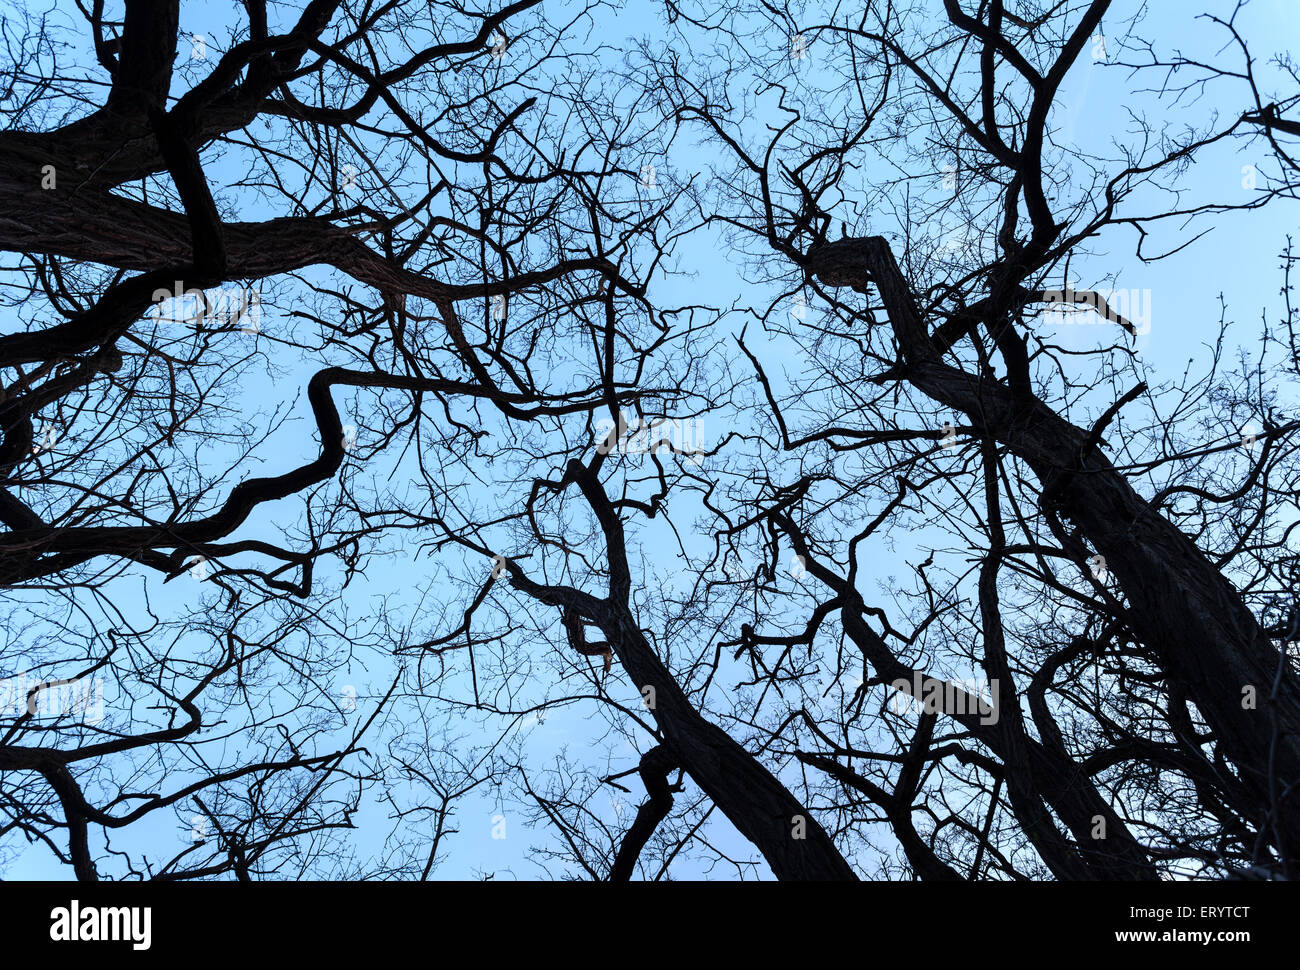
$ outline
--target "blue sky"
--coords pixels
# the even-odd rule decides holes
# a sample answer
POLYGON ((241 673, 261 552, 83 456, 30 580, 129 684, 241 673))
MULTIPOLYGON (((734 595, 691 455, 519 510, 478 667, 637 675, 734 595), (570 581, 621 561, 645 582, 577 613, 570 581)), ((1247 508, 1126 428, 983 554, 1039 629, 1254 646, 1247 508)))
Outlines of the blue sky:
MULTIPOLYGON (((1090 257, 1075 264, 1082 284, 1113 277, 1113 288, 1138 292, 1150 312, 1150 328, 1138 351, 1156 379, 1177 380, 1189 362, 1200 367, 1216 334, 1220 294, 1230 309, 1231 336, 1253 347, 1262 317, 1277 319, 1280 253, 1296 223, 1294 208, 1280 203, 1258 211, 1217 216, 1208 235, 1174 259, 1147 265, 1133 257, 1134 237, 1121 229, 1093 242, 1090 257)), ((257 451, 258 474, 275 474, 315 455, 315 445, 302 434, 311 426, 303 388, 319 361, 275 347, 277 327, 292 325, 293 287, 285 287, 265 304, 260 334, 246 340, 269 355, 267 364, 240 370, 252 383, 228 388, 226 419, 268 425, 278 413, 287 419, 257 451)), ((1082 58, 1066 79, 1055 118, 1059 141, 1077 143, 1082 152, 1114 156, 1135 137, 1130 110, 1158 119, 1166 109, 1149 94, 1133 94, 1153 82, 1114 65, 1123 39, 1107 35, 1107 56, 1082 58)), ((531 878, 579 871, 558 863, 544 870, 526 856, 529 846, 557 844, 553 828, 528 825, 523 814, 481 790, 459 802, 438 878, 531 878), (507 838, 492 837, 500 815, 505 817, 507 838)), ((365 629, 382 601, 428 636, 446 630, 453 617, 424 614, 423 590, 446 591, 447 577, 491 566, 427 551, 400 537, 348 588, 343 599, 352 622, 365 629)), ((528 763, 540 772, 569 751, 588 765, 607 762, 610 773, 635 768, 637 757, 628 739, 609 734, 590 701, 574 701, 544 718, 521 714, 511 731, 523 737, 528 763)), ((718 236, 704 232, 682 245, 677 264, 699 268, 692 277, 670 277, 657 285, 663 305, 694 303, 765 310, 778 291, 742 281, 740 268, 721 257, 718 236)), ((201 617, 212 588, 185 576, 163 586, 159 577, 135 569, 110 586, 112 600, 121 611, 143 622, 147 608, 164 620, 182 623, 201 617)), ((1249 197, 1242 168, 1257 165, 1261 183, 1273 163, 1228 141, 1199 158, 1181 181, 1190 197, 1234 200, 1249 197)), ((1238 19, 1242 34, 1251 39, 1261 73, 1270 54, 1300 47, 1300 5, 1284 0, 1255 0, 1238 19)), ((1188 18, 1189 3, 1153 2, 1139 32, 1169 49, 1209 56, 1222 45, 1223 35, 1210 24, 1188 18)), ((363 720, 393 677, 393 660, 374 650, 341 667, 321 684, 322 695, 337 699, 355 687, 359 710, 346 714, 347 731, 363 720)), ((186 89, 220 48, 235 10, 197 3, 182 4, 182 36, 203 34, 208 61, 195 61, 176 77, 174 93, 186 89)), ((113 841, 159 858, 181 851, 190 839, 189 812, 158 813, 113 841)), ((655 4, 635 2, 599 19, 600 36, 613 53, 636 38, 664 36, 655 4)), ((646 586, 664 590, 684 583, 672 535, 657 527, 641 537, 646 586)), ((393 825, 386 805, 367 800, 350 837, 358 857, 379 856, 393 825)), ((661 182, 708 170, 717 153, 688 134, 677 140, 669 157, 658 160, 661 182)), ((7 878, 67 878, 43 846, 11 846, 20 850, 3 873, 7 878)), ((787 344, 749 329, 749 342, 776 380, 801 368, 787 344)), ((1187 116, 1202 122, 1214 112, 1230 117, 1246 106, 1240 86, 1212 85, 1187 116)), ((701 831, 712 843, 735 857, 758 860, 755 871, 768 876, 758 856, 716 811, 701 831)), ((630 795, 594 795, 588 806, 609 824, 629 821, 644 794, 633 776, 630 795)), ((358 436, 357 474, 382 481, 408 467, 409 457, 369 454, 365 430, 358 436)), ((241 534, 281 533, 300 507, 292 500, 259 511, 241 534)), ((1071 350, 1112 336, 1101 327, 1071 325, 1052 335, 1071 350)), ((1192 233, 1173 223, 1156 228, 1145 245, 1150 252, 1178 245, 1192 233)), ((615 668, 607 689, 629 707, 639 706, 639 692, 615 668)), ((221 193, 246 219, 269 217, 252 194, 221 193)), ((241 175, 237 154, 212 165, 210 179, 231 186, 241 175)), ((725 435, 725 418, 702 417, 700 436, 707 446, 725 435)), ((479 748, 493 736, 472 719, 463 721, 467 748, 479 748)), ((927 536, 918 533, 896 553, 911 562, 923 557, 927 536)), ((678 879, 709 874, 687 858, 670 871, 678 879)), ((531 661, 533 676, 554 675, 553 661, 540 656, 531 661)), ((710 691, 725 693, 740 670, 725 670, 710 691)), ((314 739, 321 751, 346 735, 337 728, 314 739)), ((44 608, 40 591, 20 597, 35 616, 44 608)), ((70 5, 55 5, 56 17, 72 24, 80 19, 70 5)), ((746 317, 733 312, 718 327, 738 331, 746 317)), ((799 70, 819 71, 817 44, 799 70)), ((699 789, 689 782, 679 807, 699 799, 699 789)), ((569 5, 546 4, 547 16, 560 18, 569 5)), ((1232 3, 1196 4, 1226 15, 1232 3)), ((347 395, 335 395, 348 425, 347 395)), ((464 674, 443 689, 468 687, 464 674)), ((305 279, 338 279, 312 270, 305 279)), ((893 842, 882 828, 879 843, 888 848, 893 842)), ((410 714, 413 698, 394 709, 410 714)), ((195 48, 185 41, 181 61, 195 48)), ((756 132, 766 118, 749 119, 756 132)), ((881 577, 893 567, 881 561, 881 577)))

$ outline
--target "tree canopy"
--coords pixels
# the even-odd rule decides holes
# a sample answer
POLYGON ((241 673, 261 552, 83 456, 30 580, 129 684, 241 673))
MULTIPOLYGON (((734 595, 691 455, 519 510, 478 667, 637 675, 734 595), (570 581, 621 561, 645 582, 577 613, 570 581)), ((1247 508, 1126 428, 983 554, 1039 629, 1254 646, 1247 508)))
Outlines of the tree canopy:
POLYGON ((1108 0, 898 0, 857 5, 662 0, 662 4, 250 1, 191 24, 175 0, 75 3, 4 11, 0 371, 0 867, 39 857, 79 879, 431 878, 468 874, 607 880, 686 878, 1060 880, 1293 877, 1300 852, 1299 358, 1287 217, 1300 185, 1300 76, 1286 49, 1299 17, 1265 34, 1259 5, 1208 2, 1157 12, 1108 0), (1233 307, 1220 297, 1249 239, 1278 255, 1266 288, 1233 307))

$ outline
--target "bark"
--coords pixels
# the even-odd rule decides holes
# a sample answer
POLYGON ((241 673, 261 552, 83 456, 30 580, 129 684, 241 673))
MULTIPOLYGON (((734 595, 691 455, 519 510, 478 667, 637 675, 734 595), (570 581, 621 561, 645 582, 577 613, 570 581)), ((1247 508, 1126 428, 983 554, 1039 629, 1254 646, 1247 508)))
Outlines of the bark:
POLYGON ((1086 448, 1089 437, 1034 396, 973 376, 942 362, 931 343, 911 293, 884 238, 844 239, 835 251, 810 254, 809 269, 821 275, 823 263, 835 268, 826 277, 831 284, 864 270, 878 287, 904 358, 906 380, 927 396, 966 415, 1032 469, 1043 485, 1040 502, 1045 512, 1067 516, 1104 558, 1129 600, 1127 620, 1139 638, 1154 649, 1168 678, 1183 688, 1214 731, 1214 736, 1252 794, 1260 826, 1280 833, 1277 848, 1287 859, 1300 843, 1300 813, 1275 803, 1269 792, 1300 786, 1300 683, 1230 583, 1186 535, 1156 512, 1098 450, 1086 448), (1259 703, 1254 711, 1243 705, 1243 689, 1253 686, 1259 703))
POLYGON ((779 880, 856 880, 854 872, 816 819, 767 768, 735 740, 699 713, 650 645, 629 608, 631 583, 622 521, 598 479, 599 457, 595 469, 570 459, 561 487, 577 483, 596 517, 605 538, 609 564, 609 597, 603 600, 573 588, 541 585, 530 580, 517 564, 507 561, 511 584, 541 601, 576 613, 601 628, 609 646, 638 690, 653 689, 653 716, 672 755, 738 830, 758 848, 779 880))
POLYGON ((639 771, 649 799, 641 805, 618 851, 610 872, 609 881, 629 881, 633 873, 638 857, 655 830, 672 809, 674 800, 667 776, 677 766, 671 753, 663 745, 656 745, 642 756, 639 771))
MULTIPOLYGON (((962 691, 953 708, 943 712, 1002 760, 1008 796, 1020 825, 1054 875, 1061 879, 1153 880, 1159 877, 1145 849, 1098 791, 1081 765, 1062 746, 1038 741, 1027 733, 1011 679, 1005 672, 996 671, 1000 689, 996 702, 998 717, 984 721, 978 699, 962 691), (1099 846, 1092 834, 1097 815, 1106 822, 1106 840, 1099 846), (1043 803, 1054 811, 1076 840, 1072 843, 1060 830, 1043 803)), ((866 607, 860 594, 824 564, 818 561, 790 517, 775 511, 770 516, 793 542, 796 552, 804 557, 809 572, 838 594, 844 633, 858 648, 878 679, 886 683, 919 681, 923 686, 935 678, 900 661, 882 637, 866 622, 866 607)))
POLYGON ((728 734, 701 716, 657 657, 627 609, 609 609, 600 625, 635 686, 654 688, 655 705, 653 715, 671 749, 685 769, 739 831, 759 849, 777 877, 783 880, 853 880, 857 878, 824 829, 810 813, 775 776, 728 734), (795 827, 802 819, 803 838, 795 838, 795 827))

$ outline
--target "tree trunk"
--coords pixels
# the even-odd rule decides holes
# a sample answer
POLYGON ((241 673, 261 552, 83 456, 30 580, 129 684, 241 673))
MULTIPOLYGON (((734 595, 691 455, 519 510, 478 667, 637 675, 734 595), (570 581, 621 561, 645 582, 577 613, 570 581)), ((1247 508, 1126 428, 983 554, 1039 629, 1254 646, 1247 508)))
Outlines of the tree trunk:
POLYGON ((1300 844, 1300 812, 1287 812, 1272 794, 1300 784, 1300 684, 1230 583, 1186 535, 1156 512, 1096 448, 1084 454, 1087 435, 1037 399, 941 363, 897 263, 882 236, 842 241, 830 260, 832 280, 867 271, 878 286, 906 362, 906 380, 927 396, 963 413, 1031 467, 1043 485, 1040 504, 1071 519, 1105 560, 1129 600, 1128 621, 1138 636, 1155 651, 1168 678, 1183 688, 1212 729, 1217 742, 1256 801, 1257 820, 1285 858, 1300 844), (1244 701, 1249 687, 1258 701, 1253 709, 1244 701))
POLYGON ((613 650, 636 686, 654 688, 652 712, 678 762, 735 826, 761 851, 775 875, 781 880, 856 880, 856 875, 811 813, 752 755, 726 733, 701 716, 660 661, 628 610, 612 607, 598 620, 613 650))

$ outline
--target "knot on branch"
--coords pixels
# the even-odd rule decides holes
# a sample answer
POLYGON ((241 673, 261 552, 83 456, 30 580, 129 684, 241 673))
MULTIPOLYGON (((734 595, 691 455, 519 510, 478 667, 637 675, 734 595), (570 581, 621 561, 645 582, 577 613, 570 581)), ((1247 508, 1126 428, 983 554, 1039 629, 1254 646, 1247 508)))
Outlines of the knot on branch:
POLYGON ((875 282, 870 270, 869 241, 863 238, 849 237, 818 245, 809 250, 806 257, 805 269, 825 285, 833 287, 848 286, 859 292, 865 293, 868 285, 875 282))
POLYGON ((610 644, 604 641, 588 644, 585 632, 586 622, 574 607, 565 607, 562 616, 562 622, 565 628, 570 645, 581 654, 588 656, 601 656, 604 672, 608 673, 612 667, 613 653, 610 644))

